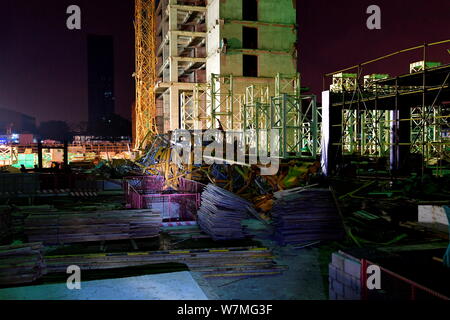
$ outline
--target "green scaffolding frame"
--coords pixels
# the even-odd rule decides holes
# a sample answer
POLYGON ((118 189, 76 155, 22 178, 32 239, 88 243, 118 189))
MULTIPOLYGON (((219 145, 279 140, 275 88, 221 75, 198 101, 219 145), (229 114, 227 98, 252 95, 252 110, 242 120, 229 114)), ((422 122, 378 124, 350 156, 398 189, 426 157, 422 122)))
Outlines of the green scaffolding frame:
POLYGON ((219 129, 219 121, 225 131, 243 133, 250 148, 259 154, 261 148, 270 152, 270 130, 277 130, 281 139, 277 142, 278 153, 280 158, 306 157, 316 157, 320 152, 320 124, 321 116, 315 95, 301 95, 300 74, 293 76, 287 76, 279 74, 273 78, 261 78, 245 87, 240 83, 239 91, 235 88, 236 84, 235 79, 232 75, 225 76, 212 73, 211 80, 206 84, 196 85, 194 91, 181 93, 181 127, 188 130, 209 129, 219 129))

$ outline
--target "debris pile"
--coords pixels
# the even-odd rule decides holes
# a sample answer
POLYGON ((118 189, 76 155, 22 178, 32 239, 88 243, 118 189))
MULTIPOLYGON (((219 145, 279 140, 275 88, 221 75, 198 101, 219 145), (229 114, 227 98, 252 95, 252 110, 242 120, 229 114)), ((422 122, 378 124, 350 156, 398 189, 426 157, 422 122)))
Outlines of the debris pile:
POLYGON ((342 238, 344 234, 342 222, 331 191, 327 189, 301 189, 297 191, 286 192, 278 195, 279 199, 276 202, 272 211, 272 214, 276 231, 276 239, 283 245, 290 244, 294 245, 301 244, 312 241, 329 240, 337 240, 342 238))
POLYGON ((25 231, 29 241, 40 241, 46 244, 58 244, 97 241, 148 238, 159 236, 160 226, 162 221, 160 213, 157 211, 146 209, 144 210, 123 210, 96 212, 40 212, 31 214, 25 221, 25 231))
POLYGON ((202 202, 200 209, 198 211, 198 223, 202 230, 208 234, 215 240, 224 240, 241 239, 245 237, 241 223, 241 221, 247 217, 248 206, 251 206, 250 202, 243 199, 230 192, 216 186, 209 184, 205 189, 201 196, 202 202))
POLYGON ((0 246, 0 258, 1 262, 0 267, 0 285, 13 285, 33 282, 45 275, 47 271, 43 256, 43 247, 41 243, 29 243, 31 244, 26 244, 6 246, 0 246))

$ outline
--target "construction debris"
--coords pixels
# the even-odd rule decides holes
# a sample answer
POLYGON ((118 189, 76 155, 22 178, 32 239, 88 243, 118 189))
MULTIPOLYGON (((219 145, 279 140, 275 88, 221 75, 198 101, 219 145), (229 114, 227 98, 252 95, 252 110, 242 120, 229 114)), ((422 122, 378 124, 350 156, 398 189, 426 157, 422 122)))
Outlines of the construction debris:
POLYGON ((278 200, 291 195, 296 194, 309 188, 317 187, 318 185, 316 184, 314 185, 309 185, 307 186, 294 188, 286 190, 282 190, 274 193, 273 196, 274 198, 278 199, 278 200))
POLYGON ((147 265, 171 263, 184 263, 193 271, 200 272, 205 278, 240 277, 247 277, 280 274, 286 267, 276 265, 272 259, 272 254, 270 250, 266 248, 244 247, 237 248, 204 249, 169 251, 164 251, 102 254, 98 254, 67 256, 52 256, 46 257, 49 273, 56 273, 65 272, 67 267, 71 265, 77 265, 83 270, 109 269, 131 267, 147 265))
POLYGON ((146 210, 122 210, 98 212, 53 212, 33 213, 25 220, 25 232, 28 237, 29 241, 40 241, 46 244, 59 244, 83 242, 128 239, 151 238, 159 235, 160 227, 162 221, 160 213, 154 210, 144 209, 146 210))
POLYGON ((237 196, 230 192, 216 186, 209 184, 205 189, 201 196, 202 200, 201 206, 198 212, 198 222, 203 231, 210 235, 215 240, 222 240, 241 239, 245 237, 241 223, 241 221, 247 217, 248 208, 252 205, 247 201, 237 196))
POLYGON ((43 247, 41 243, 28 243, 30 244, 13 245, 0 247, 0 258, 1 262, 0 267, 0 285, 12 285, 28 283, 35 281, 47 273, 46 266, 43 257, 43 247))
POLYGON ((309 189, 291 193, 276 201, 272 214, 276 231, 276 239, 283 245, 290 244, 294 245, 307 243, 312 241, 323 240, 337 240, 342 238, 344 234, 343 226, 334 201, 331 191, 327 189, 309 189))

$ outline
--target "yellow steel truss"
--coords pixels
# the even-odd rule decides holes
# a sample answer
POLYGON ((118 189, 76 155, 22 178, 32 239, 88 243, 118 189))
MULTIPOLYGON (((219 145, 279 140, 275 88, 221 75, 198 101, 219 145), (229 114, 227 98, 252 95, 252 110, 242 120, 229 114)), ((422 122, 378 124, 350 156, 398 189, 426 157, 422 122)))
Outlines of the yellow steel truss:
POLYGON ((156 106, 154 89, 156 81, 156 55, 155 51, 156 41, 155 0, 135 0, 135 41, 136 69, 135 73, 136 89, 135 121, 134 144, 135 149, 141 150, 145 147, 147 139, 151 136, 157 134, 156 117, 156 106))

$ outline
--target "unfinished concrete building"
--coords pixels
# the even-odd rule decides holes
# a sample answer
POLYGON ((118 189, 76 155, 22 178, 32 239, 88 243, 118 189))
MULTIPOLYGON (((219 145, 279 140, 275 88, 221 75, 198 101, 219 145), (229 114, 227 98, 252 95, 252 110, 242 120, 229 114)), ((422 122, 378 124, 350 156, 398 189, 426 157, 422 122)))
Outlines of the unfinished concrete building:
POLYGON ((165 133, 180 128, 191 130, 222 127, 226 130, 241 130, 245 127, 251 127, 252 123, 245 125, 244 105, 250 106, 256 98, 261 103, 270 104, 270 98, 283 92, 300 95, 300 83, 297 74, 297 61, 296 44, 297 38, 295 1, 289 0, 162 0, 156 10, 157 62, 157 70, 156 99, 158 132, 165 133))

